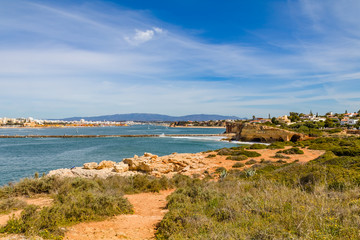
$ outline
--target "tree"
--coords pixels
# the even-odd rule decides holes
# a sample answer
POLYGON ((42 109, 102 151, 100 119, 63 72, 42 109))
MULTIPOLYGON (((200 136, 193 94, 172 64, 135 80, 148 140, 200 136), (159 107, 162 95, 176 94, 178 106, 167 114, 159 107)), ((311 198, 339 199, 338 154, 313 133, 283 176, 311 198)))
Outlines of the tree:
POLYGON ((280 124, 279 123, 279 122, 274 116, 271 120, 272 123, 276 125, 280 124))
POLYGON ((349 111, 345 110, 345 114, 348 114, 348 112, 349 111))
POLYGON ((312 110, 310 110, 310 114, 308 115, 313 116, 312 110))
POLYGON ((327 118, 325 121, 325 122, 324 126, 328 128, 330 128, 334 127, 334 123, 331 119, 327 118))
POLYGON ((292 122, 296 122, 300 120, 299 113, 294 112, 290 112, 290 114, 289 118, 291 121, 292 122))

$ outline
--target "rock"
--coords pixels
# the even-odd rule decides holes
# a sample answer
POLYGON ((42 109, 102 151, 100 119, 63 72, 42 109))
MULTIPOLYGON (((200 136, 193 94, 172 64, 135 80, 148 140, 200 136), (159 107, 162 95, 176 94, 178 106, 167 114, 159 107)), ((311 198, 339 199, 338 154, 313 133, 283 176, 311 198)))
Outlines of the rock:
POLYGON ((128 164, 129 168, 129 170, 136 171, 138 168, 140 163, 138 159, 140 158, 125 158, 127 159, 123 159, 123 163, 128 164))
POLYGON ((71 169, 58 169, 49 173, 50 176, 75 177, 94 178, 94 177, 105 178, 116 175, 125 176, 132 176, 136 174, 141 174, 145 173, 154 176, 159 177, 164 176, 171 177, 178 173, 182 173, 188 175, 197 174, 203 167, 208 165, 204 164, 204 157, 200 154, 173 154, 166 156, 159 157, 150 153, 144 153, 144 156, 139 157, 135 155, 133 158, 125 158, 122 162, 116 163, 112 161, 103 161, 98 164, 93 162, 84 164, 84 168, 78 167, 71 169))
POLYGON ((287 141, 291 141, 295 142, 301 140, 307 139, 307 136, 303 134, 285 130, 283 129, 262 125, 257 124, 245 123, 226 123, 226 133, 235 133, 234 141, 235 140, 245 141, 264 142, 287 141))
POLYGON ((83 166, 84 169, 96 169, 98 166, 99 165, 95 162, 88 162, 90 163, 85 163, 83 166))
POLYGON ((103 160, 105 161, 100 162, 97 168, 95 169, 101 170, 99 169, 109 168, 113 168, 116 163, 117 162, 111 161, 103 160))
POLYGON ((124 163, 125 162, 121 162, 114 165, 114 171, 120 173, 121 173, 125 172, 129 170, 129 165, 124 163))
POLYGON ((139 167, 137 169, 138 171, 151 172, 153 169, 152 164, 151 166, 150 162, 147 162, 143 161, 145 162, 140 162, 139 167))
POLYGON ((144 157, 149 157, 153 156, 153 154, 145 152, 144 155, 144 157))
POLYGON ((143 174, 140 172, 133 171, 119 172, 115 172, 113 168, 105 168, 100 170, 92 169, 86 169, 79 167, 77 167, 73 169, 61 169, 53 170, 49 172, 48 176, 67 177, 75 177, 92 178, 96 177, 100 178, 104 178, 104 179, 111 176, 132 176, 140 174, 143 174))

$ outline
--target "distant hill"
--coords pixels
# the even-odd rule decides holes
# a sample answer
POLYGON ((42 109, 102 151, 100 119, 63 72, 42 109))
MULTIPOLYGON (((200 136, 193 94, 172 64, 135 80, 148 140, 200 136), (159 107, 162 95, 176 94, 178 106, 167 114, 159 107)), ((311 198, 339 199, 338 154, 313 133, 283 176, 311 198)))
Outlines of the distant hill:
POLYGON ((171 116, 158 114, 140 113, 131 113, 129 114, 122 114, 108 115, 88 117, 74 117, 62 119, 60 120, 69 121, 77 121, 81 119, 88 121, 145 121, 143 122, 152 121, 168 121, 172 122, 177 121, 205 121, 212 120, 241 119, 241 118, 234 116, 211 115, 205 114, 201 114, 181 116, 171 116))

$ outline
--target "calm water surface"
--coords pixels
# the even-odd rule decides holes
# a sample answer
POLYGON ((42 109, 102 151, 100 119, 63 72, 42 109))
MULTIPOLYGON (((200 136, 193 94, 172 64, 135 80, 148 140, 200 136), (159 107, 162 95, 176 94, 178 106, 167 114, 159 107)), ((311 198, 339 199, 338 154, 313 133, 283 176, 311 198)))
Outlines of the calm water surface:
POLYGON ((17 181, 22 178, 32 176, 35 172, 46 173, 53 169, 64 168, 70 168, 74 166, 81 166, 86 162, 99 162, 103 160, 110 160, 118 162, 127 157, 132 157, 134 154, 141 155, 145 152, 150 152, 159 155, 167 155, 173 152, 186 153, 184 152, 192 153, 225 147, 235 146, 235 144, 217 141, 217 137, 180 137, 176 138, 170 137, 166 137, 166 134, 212 134, 223 133, 225 129, 174 128, 169 128, 158 126, 139 125, 141 126, 117 127, 79 128, 39 129, 0 129, 0 135, 75 135, 79 134, 84 135, 100 135, 104 134, 108 135, 127 134, 165 134, 165 137, 153 138, 61 138, 39 138, 31 139, 27 138, 15 139, 0 139, 0 186, 12 181, 17 181))

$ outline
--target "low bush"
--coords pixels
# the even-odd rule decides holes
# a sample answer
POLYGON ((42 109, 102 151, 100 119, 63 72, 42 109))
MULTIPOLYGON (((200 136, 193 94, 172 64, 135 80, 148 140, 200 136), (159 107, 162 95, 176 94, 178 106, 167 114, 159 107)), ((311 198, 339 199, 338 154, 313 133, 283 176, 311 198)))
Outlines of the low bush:
POLYGON ((273 156, 271 157, 273 158, 277 158, 286 159, 290 159, 290 157, 279 153, 277 153, 273 156))
POLYGON ((222 167, 218 167, 215 171, 215 173, 223 173, 221 172, 226 171, 226 168, 222 167))
POLYGON ((223 148, 224 149, 220 149, 218 153, 220 155, 230 155, 235 156, 240 155, 244 155, 248 157, 258 157, 262 155, 254 151, 247 151, 241 148, 242 149, 237 148, 233 149, 223 148))
POLYGON ((304 154, 304 152, 300 149, 297 147, 292 147, 292 148, 284 150, 281 150, 276 153, 292 154, 304 154))
POLYGON ((212 158, 216 157, 216 154, 210 154, 205 157, 207 158, 212 158))
POLYGON ((245 162, 246 165, 251 165, 257 163, 257 161, 253 159, 248 160, 250 161, 245 162))
POLYGON ((240 168, 245 166, 245 164, 243 163, 237 162, 239 163, 235 163, 232 167, 233 168, 240 168))
POLYGON ((286 145, 287 146, 292 146, 295 144, 292 142, 274 142, 267 146, 268 149, 284 149, 286 145))
POLYGON ((247 160, 248 158, 247 156, 243 155, 239 155, 237 156, 229 156, 225 159, 227 160, 242 161, 247 160))
POLYGON ((251 144, 253 145, 249 146, 249 149, 266 149, 267 147, 267 145, 263 144, 251 144))
POLYGON ((26 202, 23 201, 15 198, 9 198, 1 200, 0 201, 0 214, 4 214, 9 212, 13 210, 16 210, 24 208, 27 205, 26 202))

